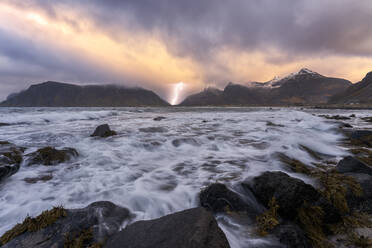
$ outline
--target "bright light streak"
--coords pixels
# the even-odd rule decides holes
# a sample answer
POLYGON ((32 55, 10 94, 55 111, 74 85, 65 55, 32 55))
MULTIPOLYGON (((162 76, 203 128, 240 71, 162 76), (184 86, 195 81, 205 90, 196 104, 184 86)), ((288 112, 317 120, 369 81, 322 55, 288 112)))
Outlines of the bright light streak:
POLYGON ((173 92, 173 96, 171 102, 172 105, 174 105, 178 103, 180 95, 180 93, 183 89, 184 87, 184 83, 182 82, 177 83, 174 87, 173 92))

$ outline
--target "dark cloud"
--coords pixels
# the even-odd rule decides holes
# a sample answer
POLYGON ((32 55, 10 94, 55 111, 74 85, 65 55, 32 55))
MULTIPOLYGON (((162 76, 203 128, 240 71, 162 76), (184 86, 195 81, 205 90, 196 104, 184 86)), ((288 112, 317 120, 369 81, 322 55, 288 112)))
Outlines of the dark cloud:
MULTIPOLYGON (((173 52, 180 55, 193 55, 200 58, 207 57, 216 49, 226 45, 245 50, 260 49, 267 47, 274 47, 289 53, 313 54, 319 52, 325 52, 351 55, 372 56, 372 45, 365 45, 372 37, 372 32, 370 28, 372 21, 372 6, 368 1, 332 0, 328 1, 318 0, 283 0, 279 1, 273 0, 205 0, 201 1, 161 0, 62 0, 61 3, 78 8, 83 12, 91 16, 94 21, 104 29, 117 32, 124 28, 136 31, 152 32, 160 34, 173 52)), ((54 15, 57 10, 53 10, 54 1, 38 0, 32 1, 54 15)))
MULTIPOLYGON (((223 74, 228 75, 228 70, 220 61, 216 61, 215 53, 226 47, 243 52, 252 52, 256 51, 267 52, 267 63, 280 65, 285 63, 294 61, 298 58, 335 55, 340 56, 353 56, 372 57, 372 30, 369 26, 372 22, 372 8, 370 1, 334 0, 249 0, 191 0, 187 1, 179 0, 68 0, 53 1, 49 0, 7 0, 11 4, 15 4, 22 8, 38 8, 42 10, 52 18, 61 18, 73 24, 76 20, 70 20, 58 11, 61 6, 73 9, 83 16, 90 18, 101 31, 106 32, 114 39, 122 40, 121 31, 123 30, 154 35, 161 39, 166 45, 171 54, 182 57, 190 57, 202 65, 206 79, 217 80, 223 74), (281 55, 269 55, 273 49, 279 51, 281 55)), ((86 73, 92 66, 82 61, 71 64, 68 57, 63 56, 64 60, 58 55, 58 51, 40 51, 38 45, 26 42, 16 41, 6 41, 7 35, 0 33, 0 54, 14 60, 23 61, 31 61, 44 69, 61 70, 75 77, 87 80, 86 73)), ((102 72, 92 78, 112 79, 102 72)))

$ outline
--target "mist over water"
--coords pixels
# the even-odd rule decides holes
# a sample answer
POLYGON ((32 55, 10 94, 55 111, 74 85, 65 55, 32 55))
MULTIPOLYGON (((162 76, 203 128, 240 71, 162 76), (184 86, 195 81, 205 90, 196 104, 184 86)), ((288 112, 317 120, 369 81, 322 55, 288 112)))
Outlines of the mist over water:
MULTIPOLYGON (((107 200, 131 210, 136 216, 136 220, 157 218, 174 212, 198 206, 198 194, 201 188, 215 182, 223 182, 239 193, 238 182, 257 175, 266 170, 286 170, 277 157, 280 152, 309 164, 316 161, 300 146, 305 146, 329 156, 330 160, 338 160, 349 153, 338 144, 343 137, 336 123, 313 115, 325 112, 328 110, 316 110, 253 108, 60 108, 0 108, 0 122, 5 122, 13 125, 0 127, 0 140, 5 140, 27 148, 26 154, 46 146, 55 146, 56 148, 73 147, 79 152, 80 156, 70 162, 54 166, 35 165, 31 166, 22 165, 19 171, 0 185, 0 235, 17 223, 22 221, 28 215, 34 216, 56 205, 62 205, 68 208, 80 208, 96 201, 107 200), (94 138, 90 137, 96 126, 107 122, 119 135, 109 138, 94 138), (50 181, 31 184, 24 181, 25 178, 33 178, 42 175, 54 175, 50 181), (152 119, 162 115, 167 118, 159 122, 152 119)), ((249 244, 258 246, 273 241, 269 238, 264 240, 253 236, 252 222, 240 223, 226 216, 217 216, 220 226, 225 232, 232 247, 244 247, 249 244)), ((348 115, 354 113, 358 116, 370 116, 372 111, 335 111, 331 113, 348 115)), ((365 123, 356 119, 350 122, 353 126, 366 127, 365 123)), ((311 184, 310 178, 301 178, 311 184)), ((301 175, 288 173, 296 178, 301 175)))

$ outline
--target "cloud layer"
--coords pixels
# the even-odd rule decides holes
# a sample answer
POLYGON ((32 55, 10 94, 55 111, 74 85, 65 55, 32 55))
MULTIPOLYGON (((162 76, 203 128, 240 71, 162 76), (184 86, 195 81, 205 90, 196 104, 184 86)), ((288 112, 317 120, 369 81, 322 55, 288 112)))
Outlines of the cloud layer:
POLYGON ((368 1, 336 0, 325 1, 321 0, 308 1, 304 0, 233 0, 229 1, 221 0, 186 1, 176 0, 104 0, 63 0, 59 1, 39 0, 4 0, 0 6, 0 99, 13 90, 21 89, 30 83, 48 80, 56 80, 83 83, 117 83, 129 85, 138 85, 155 90, 167 99, 173 84, 182 81, 186 83, 185 94, 209 85, 223 86, 228 81, 236 81, 240 82, 268 80, 275 75, 283 75, 303 67, 309 67, 323 74, 341 77, 356 81, 372 68, 372 30, 369 25, 372 21, 372 4, 368 1))

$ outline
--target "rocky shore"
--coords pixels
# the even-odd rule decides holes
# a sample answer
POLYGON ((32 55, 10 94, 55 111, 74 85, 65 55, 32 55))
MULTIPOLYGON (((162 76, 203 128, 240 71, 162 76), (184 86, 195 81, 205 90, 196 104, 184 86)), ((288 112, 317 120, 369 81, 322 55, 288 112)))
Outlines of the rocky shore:
MULTIPOLYGON (((135 214, 126 208, 107 201, 94 202, 82 209, 65 209, 62 205, 43 212, 38 217, 27 217, 23 222, 16 225, 0 237, 0 247, 125 247, 148 248, 153 247, 166 248, 170 247, 191 248, 230 247, 227 238, 215 219, 215 215, 227 215, 233 219, 248 218, 254 223, 257 237, 269 237, 278 241, 282 247, 296 248, 305 247, 372 247, 372 220, 370 216, 372 212, 372 131, 366 130, 355 130, 340 123, 340 130, 346 136, 343 145, 351 154, 336 163, 322 154, 306 147, 302 148, 319 162, 315 164, 304 164, 295 158, 288 157, 283 154, 277 154, 283 164, 283 171, 267 171, 258 176, 241 181, 238 186, 240 191, 221 183, 213 183, 200 190, 198 207, 171 214, 153 220, 135 221, 135 214), (310 184, 288 174, 299 173, 315 183, 310 184)), ((79 152, 72 148, 57 149, 53 147, 45 147, 28 154, 27 149, 1 140, 0 145, 0 183, 3 184, 23 166, 56 166, 79 156, 79 152)), ((118 134, 107 125, 97 127, 92 136, 102 138, 118 134)), ((40 180, 49 180, 54 175, 45 175, 45 177, 24 179, 31 183, 40 180)), ((339 116, 322 116, 327 119, 336 121, 345 120, 339 116)), ((186 141, 180 140, 176 145, 186 141)))

